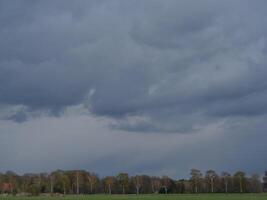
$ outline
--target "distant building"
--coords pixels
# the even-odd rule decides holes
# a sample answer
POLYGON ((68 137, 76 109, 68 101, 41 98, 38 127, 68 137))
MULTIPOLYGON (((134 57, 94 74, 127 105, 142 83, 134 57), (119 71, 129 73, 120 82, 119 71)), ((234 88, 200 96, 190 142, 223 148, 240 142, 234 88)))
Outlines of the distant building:
POLYGON ((265 175, 263 178, 263 188, 264 192, 267 192, 267 172, 266 170, 265 175))

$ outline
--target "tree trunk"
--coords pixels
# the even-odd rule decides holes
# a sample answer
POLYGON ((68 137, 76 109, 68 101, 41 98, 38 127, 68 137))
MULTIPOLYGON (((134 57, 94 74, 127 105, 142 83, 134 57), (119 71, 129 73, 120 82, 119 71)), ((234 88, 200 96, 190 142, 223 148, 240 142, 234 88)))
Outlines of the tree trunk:
POLYGON ((225 192, 228 193, 228 184, 229 183, 225 182, 225 192))
POLYGON ((123 184, 122 186, 123 194, 125 194, 125 189, 123 184))
POLYGON ((94 184, 90 183, 90 187, 91 195, 93 192, 93 185, 94 184))
POLYGON ((156 193, 155 192, 153 184, 151 185, 152 193, 156 193))
POLYGON ((77 175, 79 175, 77 171, 76 178, 76 190, 77 196, 79 193, 79 176, 77 175))
POLYGON ((243 193, 242 182, 241 176, 240 178, 240 193, 243 193))
POLYGON ((65 182, 63 185, 64 195, 66 195, 66 191, 65 182))
POLYGON ((211 179, 211 191, 213 194, 214 190, 214 181, 212 177, 211 179))
POLYGON ((41 175, 39 175, 39 188, 41 186, 42 180, 41 175))
POLYGON ((90 191, 92 195, 93 192, 93 185, 91 177, 89 175, 88 179, 90 186, 90 191))
POLYGON ((111 185, 109 183, 109 193, 111 196, 111 185))
POLYGON ((136 187, 136 193, 138 196, 139 192, 139 187, 136 187))
POLYGON ((53 181, 51 176, 50 179, 50 192, 53 193, 53 181))
POLYGON ((165 194, 169 193, 168 192, 166 185, 164 188, 165 190, 165 194))

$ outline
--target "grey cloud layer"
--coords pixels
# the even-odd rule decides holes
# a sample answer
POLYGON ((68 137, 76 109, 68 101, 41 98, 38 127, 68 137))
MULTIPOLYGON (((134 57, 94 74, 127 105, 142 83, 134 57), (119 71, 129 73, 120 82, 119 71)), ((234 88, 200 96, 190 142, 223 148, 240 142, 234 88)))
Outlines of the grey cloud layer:
POLYGON ((266 121, 264 117, 256 120, 247 120, 242 124, 230 123, 226 127, 221 123, 210 125, 198 134, 130 134, 126 132, 115 130, 109 130, 105 125, 109 121, 96 119, 87 115, 77 115, 71 114, 60 118, 52 117, 45 117, 33 120, 29 120, 24 123, 15 123, 11 121, 0 121, 0 158, 6 161, 1 163, 0 167, 0 171, 13 170, 22 173, 47 171, 57 169, 84 169, 97 172, 102 176, 107 175, 116 174, 122 171, 126 171, 132 174, 168 175, 177 178, 188 177, 190 168, 197 168, 204 170, 211 168, 219 171, 226 170, 232 173, 237 170, 245 170, 248 174, 256 172, 261 174, 265 169, 266 147, 266 121))
POLYGON ((11 170, 22 172, 45 171, 60 168, 67 169, 82 168, 98 172, 102 175, 113 174, 123 171, 156 175, 186 176, 190 168, 225 170, 232 172, 241 169, 250 172, 263 172, 267 155, 266 142, 267 98, 266 37, 267 33, 266 0, 230 0, 219 1, 211 0, 149 0, 143 1, 135 0, 49 1, 15 1, 1 0, 0 5, 0 160, 5 160, 0 166, 0 171, 11 170))
MULTIPOLYGON (((94 115, 116 118, 118 122, 112 127, 135 131, 191 132, 223 118, 247 117, 256 117, 266 113, 267 76, 266 59, 266 26, 265 1, 206 1, 92 1, 88 2, 78 1, 47 1, 43 2, 39 1, 1 1, 0 11, 0 102, 4 105, 26 105, 26 111, 44 110, 57 115, 64 107, 84 103, 94 115)), ((8 118, 20 121, 26 118, 26 113, 21 112, 8 118)))

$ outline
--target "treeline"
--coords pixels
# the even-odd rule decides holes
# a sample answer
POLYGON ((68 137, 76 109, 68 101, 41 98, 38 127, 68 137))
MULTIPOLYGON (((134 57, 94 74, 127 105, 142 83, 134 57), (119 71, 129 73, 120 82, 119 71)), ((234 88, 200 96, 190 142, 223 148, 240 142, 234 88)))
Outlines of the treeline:
MULTIPOLYGON (((95 194, 99 193, 114 194, 129 194, 172 193, 257 193, 263 191, 263 183, 259 175, 255 174, 248 177, 244 172, 239 171, 232 175, 226 172, 224 172, 219 175, 213 170, 209 170, 203 174, 200 170, 192 169, 190 175, 190 179, 185 179, 175 180, 167 176, 158 177, 143 175, 130 176, 126 173, 120 173, 116 176, 109 176, 101 178, 96 174, 81 170, 66 171, 60 170, 55 171, 49 174, 48 173, 30 174, 19 175, 13 172, 9 171, 4 174, 0 174, 0 193, 23 194, 21 193, 36 195, 43 193, 60 194, 95 194)), ((265 176, 264 180, 267 180, 265 176)))

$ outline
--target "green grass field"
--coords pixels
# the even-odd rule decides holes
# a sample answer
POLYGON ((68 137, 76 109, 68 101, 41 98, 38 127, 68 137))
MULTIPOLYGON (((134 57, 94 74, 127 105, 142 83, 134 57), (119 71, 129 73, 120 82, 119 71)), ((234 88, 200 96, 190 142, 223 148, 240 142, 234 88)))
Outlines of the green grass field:
POLYGON ((231 194, 227 195, 221 194, 213 194, 215 195, 207 194, 201 194, 199 195, 137 195, 139 196, 133 195, 84 195, 76 196, 54 197, 0 197, 1 200, 34 200, 43 200, 47 199, 52 200, 58 200, 62 199, 67 200, 117 200, 267 200, 267 194, 231 194))

